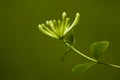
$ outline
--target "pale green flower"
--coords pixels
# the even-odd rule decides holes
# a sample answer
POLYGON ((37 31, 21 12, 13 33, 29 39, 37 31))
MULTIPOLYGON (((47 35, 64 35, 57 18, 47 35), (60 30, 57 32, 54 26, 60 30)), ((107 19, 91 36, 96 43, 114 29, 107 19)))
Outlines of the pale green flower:
POLYGON ((74 28, 74 25, 75 27, 78 22, 80 17, 80 14, 78 13, 76 13, 76 15, 75 19, 71 25, 69 22, 70 18, 67 18, 67 16, 65 12, 63 12, 62 17, 62 22, 61 20, 55 21, 57 20, 52 20, 46 21, 46 25, 44 24, 39 24, 38 26, 40 31, 44 33, 45 34, 57 39, 61 39, 65 37, 64 36, 74 28))

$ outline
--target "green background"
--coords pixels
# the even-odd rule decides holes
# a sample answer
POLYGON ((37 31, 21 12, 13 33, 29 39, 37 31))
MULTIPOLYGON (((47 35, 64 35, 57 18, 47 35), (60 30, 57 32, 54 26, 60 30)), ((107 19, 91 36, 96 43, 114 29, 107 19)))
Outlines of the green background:
POLYGON ((74 65, 89 61, 84 58, 73 52, 71 52, 66 58, 64 63, 61 59, 63 55, 66 48, 67 48, 61 41, 57 40, 45 35, 38 30, 38 24, 43 23, 47 20, 54 19, 61 19, 61 15, 63 11, 67 12, 68 16, 73 20, 76 12, 79 12, 81 15, 80 20, 75 30, 76 43, 74 46, 82 52, 90 56, 91 56, 89 49, 90 44, 91 44, 96 41, 107 40, 110 42, 110 45, 106 52, 101 59, 103 61, 112 63, 120 65, 120 46, 119 48, 120 42, 119 44, 120 38, 120 1, 118 0, 1 0, 0 3, 0 80, 120 80, 120 72, 116 69, 112 68, 102 65, 96 65, 91 68, 87 71, 81 74, 76 74, 71 71, 71 70, 74 65))

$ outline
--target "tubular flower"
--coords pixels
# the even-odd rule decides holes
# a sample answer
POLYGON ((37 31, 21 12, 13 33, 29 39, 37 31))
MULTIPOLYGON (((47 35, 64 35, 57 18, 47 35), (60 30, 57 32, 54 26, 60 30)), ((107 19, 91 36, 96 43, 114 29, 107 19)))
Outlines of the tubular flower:
POLYGON ((72 24, 69 23, 70 18, 67 18, 67 16, 66 12, 63 12, 62 16, 62 20, 59 20, 55 21, 57 20, 52 20, 46 21, 46 25, 44 24, 39 24, 38 26, 39 30, 45 34, 57 39, 61 39, 65 37, 64 36, 74 28, 74 25, 75 27, 78 22, 80 17, 80 14, 78 13, 76 13, 76 16, 72 24))

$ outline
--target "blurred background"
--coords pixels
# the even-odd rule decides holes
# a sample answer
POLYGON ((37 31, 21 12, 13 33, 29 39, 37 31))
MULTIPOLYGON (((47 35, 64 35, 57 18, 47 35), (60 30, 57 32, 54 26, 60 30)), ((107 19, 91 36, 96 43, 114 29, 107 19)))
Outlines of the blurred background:
POLYGON ((89 48, 90 44, 91 44, 96 41, 107 40, 111 43, 109 47, 105 53, 101 58, 102 61, 112 63, 119 65, 120 65, 120 46, 119 48, 120 42, 120 1, 118 0, 4 0, 0 1, 0 80, 120 80, 120 73, 117 69, 108 67, 103 65, 96 65, 91 68, 87 71, 83 73, 79 74, 73 73, 71 70, 74 65, 89 61, 80 56, 72 51, 66 58, 64 62, 62 62, 62 57, 67 47, 64 45, 62 41, 57 40, 45 35, 39 31, 37 26, 41 23, 45 23, 46 20, 55 19, 61 19, 61 15, 63 11, 65 11, 71 19, 71 23, 73 21, 75 16, 76 12, 79 12, 81 15, 80 20, 75 30, 76 43, 74 46, 83 53, 92 57, 90 53, 89 48))

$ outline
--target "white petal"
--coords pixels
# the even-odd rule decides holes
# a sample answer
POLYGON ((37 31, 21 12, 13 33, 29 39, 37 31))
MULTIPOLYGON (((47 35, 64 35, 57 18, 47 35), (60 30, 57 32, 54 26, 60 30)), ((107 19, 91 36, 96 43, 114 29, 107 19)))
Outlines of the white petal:
POLYGON ((62 26, 64 26, 66 17, 67 16, 66 12, 63 12, 62 17, 62 26))
POLYGON ((55 33, 57 34, 57 32, 55 28, 54 23, 53 24, 52 20, 48 21, 46 21, 46 25, 55 33))
POLYGON ((75 19, 71 25, 67 30, 66 28, 65 34, 67 34, 75 25, 76 27, 77 22, 78 23, 80 16, 79 12, 78 14, 77 12, 76 15, 75 19))
POLYGON ((60 38, 56 35, 52 33, 48 30, 45 29, 45 27, 39 24, 38 26, 39 30, 45 34, 54 38, 58 39, 60 38))

